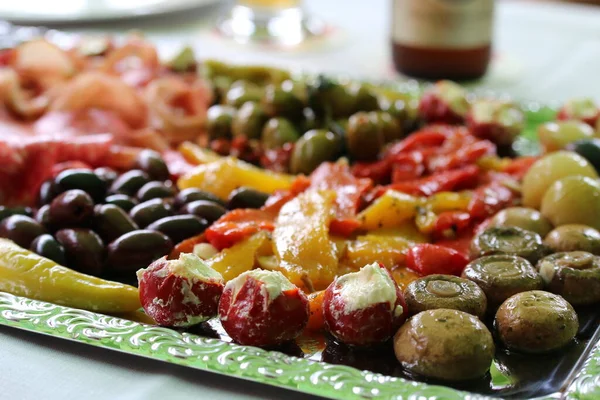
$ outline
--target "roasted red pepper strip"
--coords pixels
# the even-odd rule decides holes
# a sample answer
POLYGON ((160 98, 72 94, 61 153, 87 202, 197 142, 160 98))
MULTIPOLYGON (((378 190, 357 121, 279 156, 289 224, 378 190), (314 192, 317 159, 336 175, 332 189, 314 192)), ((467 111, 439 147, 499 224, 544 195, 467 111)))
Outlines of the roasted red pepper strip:
POLYGON ((345 163, 337 162, 339 163, 322 163, 310 176, 311 184, 310 188, 317 190, 331 190, 336 192, 336 201, 334 209, 336 217, 332 221, 330 225, 330 233, 345 236, 351 235, 362 224, 355 218, 363 195, 373 187, 372 180, 365 178, 357 178, 351 174, 349 166, 345 163))
POLYGON ((514 178, 519 180, 522 179, 529 169, 540 157, 528 156, 530 157, 520 157, 513 160, 501 171, 510 175, 514 178))
MULTIPOLYGON (((437 148, 442 145, 449 135, 449 133, 442 131, 443 126, 438 126, 429 128, 416 132, 399 142, 391 146, 384 154, 384 158, 390 158, 402 153, 429 148, 437 148)), ((451 130, 455 128, 447 128, 451 130)))
POLYGON ((482 221, 484 219, 493 215, 502 209, 507 207, 513 204, 517 198, 517 194, 505 186, 498 182, 493 182, 475 190, 472 198, 468 206, 468 212, 474 220, 482 221))
POLYGON ((270 211, 251 209, 236 209, 224 215, 205 231, 205 236, 209 243, 219 250, 233 246, 236 243, 248 237, 261 230, 270 231, 274 231, 276 214, 270 211))
POLYGON ((185 253, 193 253, 195 245, 202 243, 206 243, 207 241, 204 233, 194 236, 183 241, 177 244, 169 256, 169 259, 178 259, 180 254, 185 253))
POLYGON ((452 249, 460 253, 466 257, 468 257, 470 248, 471 242, 475 234, 471 231, 468 231, 455 238, 451 239, 442 239, 435 242, 436 245, 452 249))
POLYGON ((311 184, 310 179, 303 175, 299 175, 293 182, 289 190, 283 190, 277 191, 268 198, 265 204, 261 209, 267 211, 277 214, 283 205, 307 189, 311 184))
POLYGON ((467 165, 476 163, 478 159, 484 156, 496 154, 496 147, 492 142, 485 140, 481 140, 476 142, 464 145, 460 148, 450 153, 429 158, 427 164, 427 168, 430 172, 443 171, 456 168, 467 165))
POLYGON ((462 189, 470 188, 476 185, 479 177, 479 167, 472 165, 461 168, 445 172, 441 172, 431 176, 411 181, 397 183, 382 187, 377 190, 377 194, 381 195, 390 189, 414 195, 420 195, 429 196, 442 191, 452 191, 462 189))
POLYGON ((433 235, 438 238, 452 238, 465 232, 471 228, 471 217, 467 212, 451 211, 447 211, 439 214, 435 222, 433 231, 433 235))
POLYGON ((423 275, 440 274, 460 275, 469 261, 465 255, 448 247, 432 244, 419 244, 410 248, 407 253, 406 260, 407 267, 423 275))

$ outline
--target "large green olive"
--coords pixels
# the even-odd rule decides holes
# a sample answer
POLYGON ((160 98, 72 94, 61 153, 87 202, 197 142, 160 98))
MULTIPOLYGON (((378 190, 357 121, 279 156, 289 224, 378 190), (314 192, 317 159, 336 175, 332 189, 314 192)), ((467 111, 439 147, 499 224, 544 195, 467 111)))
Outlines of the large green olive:
POLYGON ((516 227, 491 227, 476 236, 472 241, 470 250, 472 260, 483 256, 499 254, 516 255, 534 263, 547 254, 547 248, 543 245, 541 236, 534 232, 529 231, 516 227))
POLYGON ((600 257, 594 255, 590 253, 581 251, 575 251, 571 252, 566 252, 556 253, 542 259, 538 262, 537 267, 543 280, 548 290, 561 296, 574 306, 588 305, 600 302, 600 257))
POLYGON ((93 216, 94 202, 88 193, 78 189, 66 191, 58 196, 51 202, 49 212, 49 224, 56 228, 65 227, 80 227, 89 225, 93 216))
POLYGON ((169 179, 170 175, 168 168, 164 160, 161 155, 157 152, 149 149, 145 149, 140 152, 137 157, 136 162, 136 167, 145 172, 146 172, 151 179, 159 181, 165 181, 169 179))
POLYGON ((598 175, 592 165, 582 157, 575 153, 563 151, 559 151, 545 156, 535 162, 524 176, 522 186, 522 195, 523 205, 530 208, 539 209, 544 195, 546 191, 553 183, 562 178, 569 176, 579 175, 597 178, 598 175))
POLYGON ((385 142, 385 138, 383 132, 380 128, 377 120, 374 114, 363 112, 359 112, 352 115, 349 119, 346 132, 346 147, 349 153, 354 159, 364 161, 376 159, 385 142))
POLYGON ((139 227, 144 228, 155 221, 174 214, 171 206, 161 199, 153 199, 139 204, 132 209, 129 214, 139 227))
POLYGON ((295 121, 301 119, 304 105, 301 99, 291 90, 282 86, 272 85, 268 85, 262 99, 262 104, 267 114, 271 117, 279 116, 288 118, 295 121))
POLYGON ((24 215, 13 215, 4 219, 0 224, 0 237, 10 239, 18 245, 24 248, 29 248, 33 240, 37 237, 47 232, 45 230, 37 221, 32 218, 24 215))
POLYGON ((335 161, 339 156, 341 151, 342 145, 340 138, 332 132, 325 130, 312 130, 305 133, 296 143, 291 156, 290 165, 290 169, 292 173, 297 174, 301 173, 306 174, 310 174, 318 166, 323 162, 328 161, 335 161))
POLYGON ((416 314, 422 311, 433 309, 453 309, 463 311, 476 316, 481 319, 485 316, 487 304, 486 296, 480 287, 475 283, 469 280, 450 275, 446 275, 434 274, 415 280, 408 285, 404 293, 405 300, 409 311, 412 315, 416 314))
POLYGON ((251 139, 257 139, 261 136, 264 125, 268 118, 268 117, 263 108, 259 103, 253 102, 247 102, 243 104, 234 117, 232 123, 231 128, 233 136, 244 136, 251 139))
POLYGON ((536 290, 519 293, 511 297, 502 304, 495 317, 495 324, 500 340, 510 349, 531 353, 540 353, 552 351, 565 346, 572 341, 577 333, 579 325, 577 315, 574 309, 564 298, 548 292, 536 290))
POLYGON ((160 232, 168 236, 173 243, 178 243, 188 238, 201 234, 208 227, 208 222, 194 215, 187 214, 185 215, 179 215, 162 218, 154 222, 147 227, 147 229, 160 232))
POLYGON ((147 267, 151 263, 157 259, 170 253, 173 248, 173 242, 165 235, 157 231, 149 230, 137 230, 124 234, 108 245, 107 269, 112 272, 118 274, 134 274, 138 269, 147 267))
POLYGON ((99 201, 105 196, 107 188, 106 182, 93 172, 86 169, 68 169, 58 174, 55 179, 56 184, 64 191, 75 189, 82 190, 90 195, 95 201, 99 201))
POLYGON ((424 311, 412 317, 399 329, 394 338, 394 350, 396 357, 405 370, 430 378, 441 379, 447 381, 456 381, 476 379, 485 375, 491 366, 495 351, 492 335, 486 327, 477 317, 461 311, 448 309, 436 309, 424 311))
POLYGON ((260 101, 263 95, 263 89, 259 85, 247 81, 239 80, 232 83, 225 95, 225 104, 238 108, 248 101, 255 102, 260 101))
POLYGON ((333 81, 323 76, 319 76, 311 84, 309 90, 309 101, 310 105, 319 116, 326 116, 335 119, 346 117, 356 111, 356 95, 350 91, 348 87, 333 81))
POLYGON ((150 176, 145 172, 136 168, 135 170, 131 170, 123 174, 116 179, 111 186, 110 191, 113 194, 124 194, 130 196, 135 196, 138 190, 147 183, 151 181, 150 176))
POLYGON ((541 125, 538 129, 538 134, 540 142, 546 151, 549 152, 560 150, 565 148, 568 144, 581 139, 586 139, 593 138, 595 133, 593 128, 584 122, 573 120, 563 121, 549 122, 541 125))
POLYGON ((546 235, 543 243, 553 252, 585 251, 596 255, 600 255, 600 232, 590 226, 579 224, 567 224, 556 228, 546 235))
POLYGON ((541 278, 531 263, 523 258, 511 255, 492 255, 479 258, 469 263, 463 271, 462 277, 476 283, 483 291, 486 295, 488 302, 488 309, 492 311, 496 309, 508 298, 517 293, 531 290, 542 289, 543 283, 541 278))
POLYGON ((540 212, 556 226, 568 224, 586 224, 596 229, 600 230, 600 183, 597 179, 581 176, 571 176, 555 181, 546 192, 542 200, 540 212))
POLYGON ((139 200, 141 202, 157 198, 169 198, 175 196, 176 190, 170 182, 164 183, 166 182, 153 181, 146 184, 141 188, 137 192, 136 196, 139 200))
POLYGON ((408 98, 404 99, 397 99, 391 100, 384 98, 380 98, 380 109, 383 111, 388 113, 398 121, 403 132, 410 132, 417 128, 420 123, 418 107, 419 107, 419 103, 418 99, 412 99, 408 98))
POLYGON ((251 188, 245 187, 241 187, 231 192, 228 198, 228 208, 231 210, 239 208, 252 208, 256 209, 260 208, 264 205, 268 198, 269 194, 251 188))
POLYGON ((48 234, 42 234, 35 239, 31 244, 30 249, 32 251, 43 257, 50 259, 54 261, 60 265, 66 265, 66 257, 64 248, 52 235, 48 234))
POLYGON ((94 228, 104 241, 109 242, 124 234, 134 230, 139 229, 137 225, 125 211, 116 205, 112 204, 104 204, 102 205, 97 205, 94 209, 94 228))
POLYGON ((370 114, 373 114, 377 124, 382 132, 384 139, 386 143, 392 142, 401 139, 403 136, 404 132, 400 124, 390 113, 386 112, 373 112, 370 114))
POLYGON ((207 117, 206 126, 208 137, 211 139, 228 139, 232 137, 232 131, 231 131, 233 119, 236 113, 236 109, 232 106, 220 105, 212 105, 207 112, 207 117))
POLYGON ((263 128, 261 139, 261 142, 264 148, 269 149, 276 149, 281 147, 286 143, 293 143, 297 141, 299 137, 299 133, 291 122, 285 118, 278 117, 269 119, 263 128))
POLYGON ((349 85, 348 90, 351 96, 355 98, 355 112, 364 111, 374 111, 379 109, 379 101, 377 96, 374 92, 364 85, 356 82, 349 85))
POLYGON ((592 139, 584 139, 573 142, 566 146, 566 149, 575 152, 583 157, 589 161, 593 165, 597 172, 600 171, 600 139, 596 138, 592 139))
POLYGON ((520 228, 537 233, 544 238, 552 229, 552 223, 538 211, 530 208, 520 207, 510 207, 499 212, 491 219, 489 227, 495 226, 496 227, 500 226, 509 227, 511 226, 520 228))
POLYGON ((96 276, 100 275, 103 271, 105 252, 104 244, 99 236, 93 230, 77 228, 78 229, 63 229, 56 232, 55 236, 57 241, 64 247, 66 255, 67 266, 72 269, 88 274, 96 276))

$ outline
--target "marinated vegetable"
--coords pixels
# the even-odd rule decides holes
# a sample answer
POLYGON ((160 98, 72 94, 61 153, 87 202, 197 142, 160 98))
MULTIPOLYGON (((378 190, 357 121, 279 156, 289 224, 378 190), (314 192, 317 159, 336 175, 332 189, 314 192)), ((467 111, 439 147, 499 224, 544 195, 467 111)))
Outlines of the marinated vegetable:
POLYGON ((283 276, 280 272, 259 270, 253 270, 244 273, 227 283, 219 304, 219 318, 224 329, 235 342, 245 345, 260 346, 274 346, 295 339, 302 331, 307 324, 309 313, 308 299, 304 293, 283 276))
POLYGON ((520 256, 534 263, 546 254, 547 250, 543 244, 541 236, 534 232, 515 227, 493 227, 487 229, 475 237, 472 241, 470 251, 472 259, 488 255, 503 254, 520 256))
POLYGON ((323 313, 326 330, 342 343, 358 346, 372 345, 388 340, 394 333, 406 318, 408 311, 401 292, 389 273, 385 268, 374 263, 361 268, 359 272, 349 273, 338 278, 326 289, 323 301, 323 313))
POLYGON ((545 237, 552 229, 552 223, 538 211, 530 208, 520 207, 510 207, 501 211, 494 216, 490 222, 489 227, 516 227, 536 233, 542 237, 545 237))
POLYGON ((481 319, 485 316, 487 304, 487 300, 485 295, 481 288, 475 283, 469 280, 460 278, 450 275, 446 275, 436 274, 415 280, 408 285, 404 293, 404 297, 409 311, 413 315, 425 310, 440 309, 452 309, 462 311, 473 315, 481 319))
POLYGON ((495 348, 491 333, 477 317, 461 311, 445 309, 437 309, 424 311, 410 318, 400 329, 394 337, 394 348, 395 354, 402 367, 411 373, 420 375, 425 377, 451 381, 469 380, 481 377, 487 373, 490 367, 494 356, 495 348))
POLYGON ((544 240, 544 244, 554 252, 585 251, 596 255, 600 255, 600 232, 597 230, 586 225, 574 224, 567 224, 556 228, 549 233, 544 240))
POLYGON ((530 262, 523 258, 511 255, 494 255, 479 258, 469 263, 462 273, 462 277, 474 282, 482 289, 486 296, 489 310, 494 310, 508 298, 517 293, 526 291, 542 289, 543 285, 542 279, 530 262))
POLYGON ((419 112, 422 118, 427 122, 442 123, 461 123, 466 116, 469 109, 469 104, 466 91, 462 86, 450 81, 439 81, 426 90, 422 96, 419 105, 419 112))
POLYGON ((506 146, 511 145, 513 141, 520 133, 524 129, 525 117, 521 109, 512 103, 503 101, 482 99, 474 101, 467 116, 466 122, 468 127, 475 136, 483 139, 487 139, 501 146, 506 146))
POLYGON ((545 216, 556 226, 568 224, 586 224, 596 229, 600 229, 600 183, 597 179, 581 176, 572 176, 555 181, 546 192, 542 200, 540 211, 545 216))
POLYGON ((135 287, 105 280, 80 273, 57 264, 53 261, 35 254, 18 246, 9 240, 0 239, 0 290, 16 295, 67 306, 82 309, 103 313, 111 313, 135 311, 141 307, 138 291, 135 287))
POLYGON ((594 255, 583 251, 575 251, 557 253, 544 258, 538 262, 537 267, 544 282, 548 290, 561 296, 574 306, 587 305, 593 304, 600 301, 600 257, 594 255))
POLYGON ((583 122, 571 120, 569 121, 549 122, 541 125, 538 129, 538 136, 541 144, 547 152, 551 152, 564 149, 571 143, 583 139, 589 139, 594 137, 594 129, 587 124, 583 122))
POLYGON ((155 261, 146 268, 137 271, 140 299, 146 313, 159 324, 165 326, 185 327, 194 325, 207 320, 218 314, 218 304, 225 284, 221 275, 209 267, 199 258, 192 254, 181 254, 177 260, 168 260, 164 257, 155 261))
POLYGON ((563 347, 572 342, 578 330, 579 325, 577 315, 574 309, 566 300, 559 296, 551 293, 536 290, 516 294, 504 302, 496 314, 495 325, 500 339, 508 348, 529 353, 540 353, 552 351, 563 347))
POLYGON ((557 119, 562 121, 573 120, 582 121, 594 128, 600 116, 600 110, 593 100, 589 98, 579 98, 570 100, 558 111, 557 119))

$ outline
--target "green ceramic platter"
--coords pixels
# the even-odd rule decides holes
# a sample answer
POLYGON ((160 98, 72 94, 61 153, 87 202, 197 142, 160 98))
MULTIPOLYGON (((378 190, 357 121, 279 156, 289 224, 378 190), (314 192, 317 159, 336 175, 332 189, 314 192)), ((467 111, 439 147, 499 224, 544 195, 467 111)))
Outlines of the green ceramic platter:
MULTIPOLYGON (((351 367, 331 364, 289 356, 279 352, 244 346, 160 327, 147 325, 123 319, 19 297, 6 293, 0 293, 0 324, 95 346, 229 376, 335 399, 422 399, 467 400, 484 399, 488 397, 440 386, 431 385, 359 370, 351 367)), ((590 399, 600 399, 600 341, 594 345, 587 359, 582 361, 561 394, 552 394, 543 398, 590 399)), ((550 120, 555 116, 552 109, 531 104, 526 106, 528 119, 527 128, 515 145, 521 154, 531 154, 539 151, 535 135, 535 126, 544 121, 550 120)))

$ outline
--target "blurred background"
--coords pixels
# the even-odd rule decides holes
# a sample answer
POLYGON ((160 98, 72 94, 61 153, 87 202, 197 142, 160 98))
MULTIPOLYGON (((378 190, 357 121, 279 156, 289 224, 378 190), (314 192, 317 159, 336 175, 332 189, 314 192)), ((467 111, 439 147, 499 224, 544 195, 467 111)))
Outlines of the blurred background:
MULTIPOLYGON (((393 60, 392 34, 399 19, 397 8, 410 0, 344 0, 168 0, 66 0, 49 2, 42 0, 21 0, 0 3, 0 18, 19 26, 46 27, 70 34, 109 34, 119 36, 133 30, 142 32, 157 45, 162 56, 168 58, 178 52, 184 44, 190 45, 199 58, 214 58, 237 63, 270 64, 310 72, 326 72, 378 80, 407 77, 396 70, 393 60)), ((600 1, 487 0, 494 6, 491 62, 484 77, 474 83, 483 88, 510 95, 521 100, 561 101, 576 96, 590 96, 600 99, 600 81, 597 77, 600 63, 600 1)), ((36 33, 35 29, 16 29, 7 25, 1 31, 4 45, 36 33)), ((52 32, 54 40, 68 41, 70 37, 52 32)))

